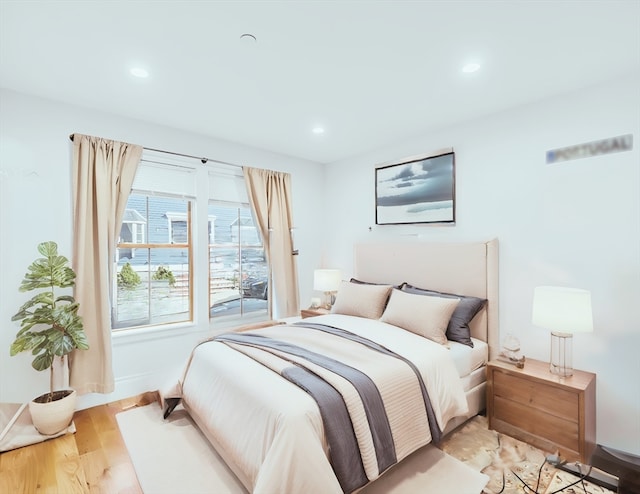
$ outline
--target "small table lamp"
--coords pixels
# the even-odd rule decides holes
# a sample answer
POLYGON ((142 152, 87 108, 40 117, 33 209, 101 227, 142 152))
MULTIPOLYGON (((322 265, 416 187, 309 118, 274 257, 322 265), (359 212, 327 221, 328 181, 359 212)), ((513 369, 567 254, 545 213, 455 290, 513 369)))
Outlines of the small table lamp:
POLYGON ((540 327, 551 329, 551 346, 550 373, 566 377, 573 375, 572 360, 572 341, 573 333, 580 332, 593 332, 591 300, 591 295, 589 291, 580 289, 549 286, 535 287, 533 301, 532 320, 533 324, 540 327))
POLYGON ((342 280, 341 271, 336 269, 316 269, 314 272, 314 290, 323 291, 325 295, 325 300, 324 308, 331 309, 331 307, 335 301, 335 294, 339 287, 342 280))

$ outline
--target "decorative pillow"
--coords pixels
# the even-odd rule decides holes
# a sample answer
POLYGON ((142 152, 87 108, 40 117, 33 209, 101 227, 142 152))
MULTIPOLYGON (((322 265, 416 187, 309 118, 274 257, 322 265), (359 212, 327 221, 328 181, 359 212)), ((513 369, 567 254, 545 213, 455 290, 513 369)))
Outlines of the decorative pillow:
POLYGON ((349 281, 352 283, 360 284, 373 285, 379 285, 379 283, 374 283, 356 279, 357 278, 351 278, 349 281))
POLYGON ((446 329, 452 314, 458 304, 459 299, 430 296, 426 297, 394 289, 391 294, 388 304, 380 320, 400 327, 443 345, 447 345, 446 329))
POLYGON ((350 315, 373 319, 379 319, 383 312, 385 307, 392 287, 389 285, 375 285, 354 283, 342 281, 337 293, 335 302, 331 310, 332 313, 350 315))
POLYGON ((486 304, 488 300, 476 297, 466 296, 424 289, 420 288, 404 283, 401 288, 402 291, 426 296, 448 298, 458 298, 460 301, 452 315, 447 328, 446 335, 450 341, 455 341, 473 347, 473 343, 471 339, 469 323, 475 316, 486 304))
MULTIPOLYGON (((352 283, 360 284, 373 285, 388 285, 388 283, 377 283, 360 280, 359 280, 355 278, 351 278, 349 281, 352 283)), ((393 288, 397 288, 400 289, 402 285, 393 285, 392 284, 393 288)))

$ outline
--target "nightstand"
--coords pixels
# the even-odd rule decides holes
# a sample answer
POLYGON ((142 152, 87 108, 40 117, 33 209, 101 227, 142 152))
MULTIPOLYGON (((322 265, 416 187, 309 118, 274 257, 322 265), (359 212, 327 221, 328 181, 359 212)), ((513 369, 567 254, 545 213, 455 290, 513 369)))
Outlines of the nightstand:
POLYGON ((489 428, 523 441, 549 453, 559 452, 560 456, 568 460, 579 460, 587 464, 596 444, 596 376, 592 373, 574 370, 571 377, 560 377, 549 372, 549 363, 527 358, 524 368, 519 369, 512 365, 497 361, 490 361, 487 367, 487 412, 489 428))
POLYGON ((329 314, 331 312, 327 309, 323 308, 310 308, 308 309, 302 309, 301 312, 301 316, 304 320, 304 318, 316 316, 329 314))

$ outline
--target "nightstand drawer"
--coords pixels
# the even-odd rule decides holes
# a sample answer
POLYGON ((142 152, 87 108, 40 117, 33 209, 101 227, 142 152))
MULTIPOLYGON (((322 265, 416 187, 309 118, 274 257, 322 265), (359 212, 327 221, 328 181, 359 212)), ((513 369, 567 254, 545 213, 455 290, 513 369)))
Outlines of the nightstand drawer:
POLYGON ((494 396, 502 397, 525 406, 534 408, 563 419, 574 421, 578 420, 579 398, 577 393, 567 390, 550 386, 543 386, 526 379, 496 371, 494 375, 494 396))
POLYGON ((536 436, 541 437, 552 438, 555 443, 573 451, 579 451, 579 429, 577 421, 560 418, 554 415, 535 409, 531 408, 526 405, 497 396, 494 396, 494 419, 503 421, 536 436))

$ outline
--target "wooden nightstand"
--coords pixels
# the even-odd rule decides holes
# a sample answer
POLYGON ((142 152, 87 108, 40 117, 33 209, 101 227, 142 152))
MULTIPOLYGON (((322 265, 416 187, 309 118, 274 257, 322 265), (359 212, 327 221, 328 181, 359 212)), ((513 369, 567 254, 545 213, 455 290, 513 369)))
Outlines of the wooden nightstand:
POLYGON ((304 320, 304 318, 316 316, 329 314, 330 311, 328 309, 320 308, 310 308, 308 309, 302 309, 301 312, 301 316, 304 320))
POLYGON ((549 373, 549 363, 531 359, 527 359, 523 369, 519 369, 511 365, 497 361, 488 362, 487 371, 487 411, 489 428, 526 442, 549 453, 559 453, 562 458, 587 463, 596 444, 596 376, 592 373, 574 370, 572 376, 565 378, 549 373))

